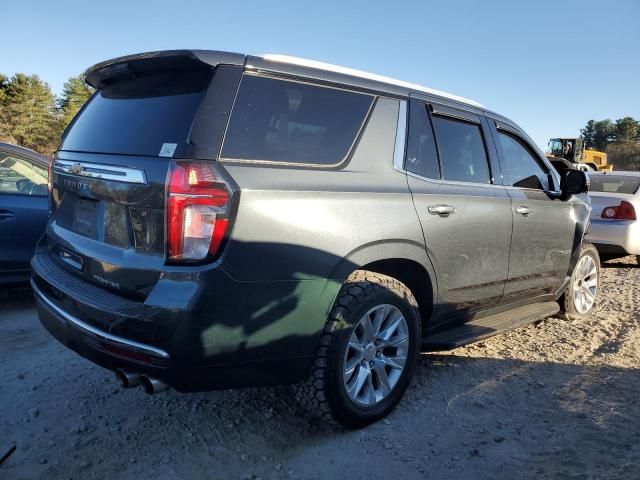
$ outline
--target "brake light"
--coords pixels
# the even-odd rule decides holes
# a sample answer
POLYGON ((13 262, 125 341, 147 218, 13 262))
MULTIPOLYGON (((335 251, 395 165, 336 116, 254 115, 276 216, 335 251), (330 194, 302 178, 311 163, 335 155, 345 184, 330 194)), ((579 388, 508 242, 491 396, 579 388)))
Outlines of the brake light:
POLYGON ((211 162, 172 162, 169 169, 167 187, 166 227, 167 235, 167 259, 173 262, 196 262, 215 256, 225 236, 229 222, 228 218, 230 194, 229 186, 216 171, 211 162))
POLYGON ((636 214, 634 206, 630 203, 624 200, 617 206, 611 206, 604 208, 601 214, 601 218, 619 220, 636 220, 636 214))

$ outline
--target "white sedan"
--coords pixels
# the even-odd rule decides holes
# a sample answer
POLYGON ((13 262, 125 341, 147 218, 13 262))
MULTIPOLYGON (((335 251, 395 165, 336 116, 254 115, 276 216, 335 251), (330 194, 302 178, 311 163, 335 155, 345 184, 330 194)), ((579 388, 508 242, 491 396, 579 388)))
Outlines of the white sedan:
POLYGON ((602 255, 621 256, 635 254, 640 264, 640 222, 637 217, 640 212, 640 172, 627 172, 618 171, 610 173, 590 173, 591 185, 589 193, 592 205, 591 220, 591 225, 586 238, 594 244, 602 255))

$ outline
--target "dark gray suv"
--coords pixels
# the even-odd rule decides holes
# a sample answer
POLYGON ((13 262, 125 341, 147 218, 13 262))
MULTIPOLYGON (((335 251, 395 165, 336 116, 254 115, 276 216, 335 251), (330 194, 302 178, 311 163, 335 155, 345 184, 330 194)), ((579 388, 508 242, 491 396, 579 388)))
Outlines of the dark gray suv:
POLYGON ((453 348, 563 311, 567 316, 587 315, 595 301, 600 263, 595 249, 582 241, 589 220, 588 178, 580 171, 558 174, 518 125, 474 102, 412 84, 331 65, 276 55, 254 56, 220 52, 183 50, 147 53, 114 59, 89 68, 85 78, 97 91, 66 130, 55 158, 50 187, 52 216, 32 262, 32 282, 42 323, 61 342, 98 364, 115 371, 123 387, 141 386, 150 394, 171 387, 183 392, 275 384, 296 384, 299 397, 319 412, 351 428, 365 425, 389 413, 409 386, 419 351, 453 348))

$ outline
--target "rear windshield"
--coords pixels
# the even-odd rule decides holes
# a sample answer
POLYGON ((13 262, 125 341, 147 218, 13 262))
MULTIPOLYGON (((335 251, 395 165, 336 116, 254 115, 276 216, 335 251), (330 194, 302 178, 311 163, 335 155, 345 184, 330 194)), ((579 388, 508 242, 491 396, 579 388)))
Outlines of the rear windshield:
POLYGON ((629 194, 633 194, 637 192, 640 186, 640 177, 625 176, 619 175, 593 175, 590 177, 591 183, 590 190, 596 192, 616 193, 629 194))
POLYGON ((176 150, 180 151, 186 142, 194 118, 210 76, 210 71, 198 71, 161 73, 139 77, 122 79, 98 91, 82 111, 64 137, 61 149, 70 151, 157 156, 172 156, 176 150))

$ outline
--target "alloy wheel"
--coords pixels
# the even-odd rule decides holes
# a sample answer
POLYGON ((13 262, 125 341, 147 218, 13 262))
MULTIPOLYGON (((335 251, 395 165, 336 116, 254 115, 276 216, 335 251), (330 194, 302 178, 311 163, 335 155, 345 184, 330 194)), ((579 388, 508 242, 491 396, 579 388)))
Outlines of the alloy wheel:
POLYGON ((398 308, 389 304, 382 304, 371 309, 358 321, 351 334, 344 357, 343 368, 343 382, 348 397, 359 406, 370 407, 380 402, 389 395, 402 375, 408 357, 409 347, 409 331, 406 319, 398 308))
POLYGON ((573 278, 573 299, 575 308, 578 313, 584 314, 591 310, 594 304, 598 283, 598 272, 595 260, 590 255, 584 255, 579 261, 574 271, 573 278))

